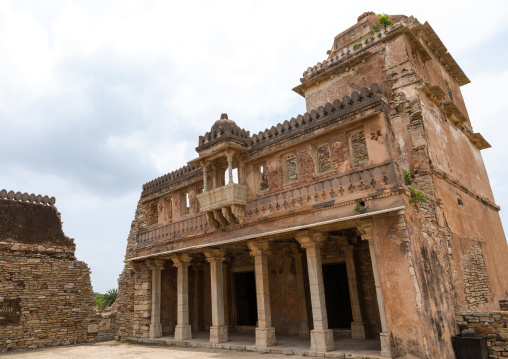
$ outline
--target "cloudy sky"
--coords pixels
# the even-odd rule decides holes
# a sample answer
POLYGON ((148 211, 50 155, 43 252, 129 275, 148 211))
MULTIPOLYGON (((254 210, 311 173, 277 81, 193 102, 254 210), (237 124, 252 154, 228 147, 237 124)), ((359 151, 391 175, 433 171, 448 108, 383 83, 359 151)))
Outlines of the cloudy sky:
MULTIPOLYGON (((78 258, 91 266, 93 290, 103 292, 114 287, 122 267, 126 241, 143 183, 184 165, 194 157, 198 136, 204 134, 223 112, 252 133, 305 112, 304 99, 292 92, 304 70, 325 58, 334 36, 355 23, 358 16, 364 12, 413 15, 423 22, 429 22, 472 82, 462 88, 475 131, 481 132, 494 148, 482 151, 497 202, 503 209, 508 207, 507 163, 508 143, 505 137, 508 129, 504 107, 508 77, 508 2, 504 1, 407 1, 202 1, 0 1, 0 189, 55 196, 66 234, 76 240, 78 258)), ((508 215, 502 210, 503 223, 508 223, 508 215)))

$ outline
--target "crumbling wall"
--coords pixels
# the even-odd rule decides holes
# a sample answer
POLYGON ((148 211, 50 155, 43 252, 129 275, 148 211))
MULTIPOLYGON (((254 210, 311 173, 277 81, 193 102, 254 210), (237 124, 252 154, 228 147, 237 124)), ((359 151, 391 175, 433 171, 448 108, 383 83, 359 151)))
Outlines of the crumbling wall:
POLYGON ((101 313, 96 313, 92 287, 90 281, 90 271, 86 263, 76 260, 74 255, 75 247, 73 240, 64 235, 61 226, 60 215, 54 205, 54 198, 9 192, 2 190, 0 194, 0 351, 21 349, 104 340, 111 340, 115 324, 113 312, 104 317, 101 313))
POLYGON ((489 358, 504 358, 508 357, 508 311, 494 311, 490 312, 456 312, 456 319, 459 329, 462 334, 478 334, 486 336, 489 352, 489 358))

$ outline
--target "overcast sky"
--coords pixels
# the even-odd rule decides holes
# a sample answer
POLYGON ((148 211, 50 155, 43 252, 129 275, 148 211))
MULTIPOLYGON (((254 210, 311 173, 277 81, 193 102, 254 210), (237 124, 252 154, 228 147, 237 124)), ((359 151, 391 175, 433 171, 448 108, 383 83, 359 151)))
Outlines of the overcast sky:
MULTIPOLYGON (((254 133, 305 112, 304 99, 291 91, 307 68, 325 59, 335 35, 352 26, 363 12, 413 15, 423 22, 428 21, 472 82, 462 88, 474 130, 483 134, 494 148, 482 151, 497 204, 504 208, 508 207, 508 191, 506 97, 508 78, 508 1, 502 1, 311 1, 93 1, 2 1, 0 6, 0 189, 55 196, 67 236, 75 238, 77 258, 91 266, 93 290, 103 292, 117 286, 117 278, 122 269, 127 237, 143 183, 182 166, 194 156, 198 140, 225 111, 239 125, 254 133)), ((501 210, 503 221, 508 224, 507 210, 501 210)))

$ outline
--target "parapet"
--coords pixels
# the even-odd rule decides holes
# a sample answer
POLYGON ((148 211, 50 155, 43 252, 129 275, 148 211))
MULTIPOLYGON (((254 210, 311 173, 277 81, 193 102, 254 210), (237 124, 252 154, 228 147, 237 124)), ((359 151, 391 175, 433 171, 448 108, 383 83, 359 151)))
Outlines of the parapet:
POLYGON ((16 201, 47 205, 54 206, 56 201, 55 197, 43 196, 39 194, 38 195, 25 193, 10 191, 8 192, 4 189, 0 191, 0 199, 4 199, 16 201))
POLYGON ((382 87, 375 82, 370 88, 363 87, 360 92, 356 91, 352 92, 351 96, 344 96, 341 100, 337 99, 332 103, 328 102, 325 106, 320 107, 290 120, 277 125, 253 135, 250 140, 251 150, 255 150, 308 129, 323 123, 332 118, 336 118, 381 100, 382 87))
POLYGON ((60 214, 55 207, 55 198, 51 197, 18 192, 2 190, 0 192, 0 242, 11 243, 19 243, 31 245, 41 245, 58 246, 70 248, 72 254, 75 247, 73 240, 63 234, 60 214))
POLYGON ((159 189, 163 188, 172 184, 193 176, 202 173, 202 168, 191 165, 187 165, 176 170, 159 177, 144 184, 142 188, 142 195, 145 195, 154 192, 159 189))

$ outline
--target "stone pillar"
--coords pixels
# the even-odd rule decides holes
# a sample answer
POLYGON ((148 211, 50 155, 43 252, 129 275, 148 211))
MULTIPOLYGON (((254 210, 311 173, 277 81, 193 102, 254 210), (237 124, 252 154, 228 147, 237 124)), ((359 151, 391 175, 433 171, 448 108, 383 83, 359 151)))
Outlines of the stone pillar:
POLYGON ((351 334, 353 339, 366 339, 365 323, 363 322, 358 288, 356 273, 356 269, 354 257, 354 245, 344 245, 343 248, 345 256, 349 290, 352 310, 353 321, 351 324, 351 334))
POLYGON ((228 296, 228 264, 226 260, 224 260, 222 265, 223 269, 223 293, 224 313, 224 321, 225 325, 228 325, 229 321, 229 312, 228 307, 229 309, 228 296))
POLYGON ((213 189, 217 188, 217 169, 215 165, 213 166, 212 167, 212 183, 213 189))
POLYGON ((220 343, 228 341, 228 329, 225 324, 224 315, 223 284, 223 276, 222 263, 225 259, 223 251, 217 250, 204 251, 207 260, 210 264, 211 278, 211 289, 212 311, 212 325, 210 329, 210 343, 220 343))
POLYGON ((384 306, 383 296, 382 294, 377 263, 377 258, 372 233, 372 225, 368 226, 363 226, 358 228, 362 234, 362 240, 368 240, 373 272, 374 276, 376 290, 376 294, 380 316, 381 325, 382 331, 380 334, 381 350, 381 356, 387 357, 391 358, 391 350, 389 336, 387 327, 386 316, 384 306))
POLYGON ((172 258, 174 265, 177 269, 177 324, 175 328, 175 340, 182 341, 187 340, 192 338, 191 327, 189 323, 188 287, 188 268, 192 259, 192 258, 187 255, 183 254, 172 258))
POLYGON ((203 188, 204 192, 207 192, 208 190, 208 166, 203 166, 203 188))
POLYGON ((269 288, 268 257, 269 242, 266 240, 262 241, 252 241, 247 243, 250 250, 250 254, 255 258, 255 270, 256 292, 257 301, 258 325, 256 328, 256 346, 265 347, 276 345, 275 330, 272 326, 271 317, 271 310, 269 288))
POLYGON ((150 338, 156 338, 162 336, 162 326, 160 322, 161 306, 161 272, 164 268, 164 260, 153 259, 147 261, 147 265, 152 272, 152 293, 151 314, 151 318, 149 334, 150 338))
POLYGON ((301 336, 308 336, 309 334, 307 307, 305 292, 303 270, 302 255, 295 244, 291 248, 295 262, 295 267, 297 287, 297 292, 299 300, 299 309, 300 317, 299 334, 301 336))
POLYGON ((199 331, 201 327, 200 328, 201 306, 202 304, 200 299, 201 297, 200 293, 203 289, 201 276, 203 269, 202 264, 193 266, 194 272, 194 289, 193 314, 194 312, 193 319, 193 324, 194 331, 199 331))
POLYGON ((229 179, 228 184, 230 184, 234 183, 233 178, 233 174, 232 170, 233 170, 232 166, 233 157, 233 153, 227 153, 228 171, 229 179))
POLYGON ((311 351, 317 351, 322 352, 334 350, 335 346, 333 336, 333 331, 328 329, 328 325, 322 269, 321 252, 320 248, 326 238, 325 234, 305 230, 297 232, 296 239, 306 251, 309 277, 309 281, 314 328, 311 332, 311 351))

